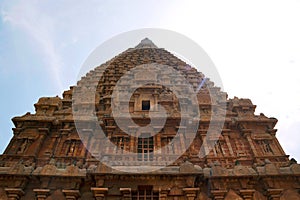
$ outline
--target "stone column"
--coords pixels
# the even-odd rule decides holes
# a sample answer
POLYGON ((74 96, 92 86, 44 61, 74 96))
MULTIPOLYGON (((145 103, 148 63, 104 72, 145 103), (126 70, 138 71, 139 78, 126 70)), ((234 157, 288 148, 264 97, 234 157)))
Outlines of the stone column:
MULTIPOLYGON (((154 101, 154 109, 152 110, 157 111, 158 110, 157 105, 158 99, 158 95, 156 92, 154 95, 153 93, 154 101)), ((151 107, 150 106, 150 108, 151 108, 151 107)))
POLYGON ((199 188, 184 188, 183 190, 187 198, 187 200, 195 200, 196 195, 197 197, 197 193, 199 190, 199 188))
POLYGON ((100 188, 92 187, 91 190, 93 193, 96 200, 104 200, 107 192, 108 192, 108 188, 100 188))
POLYGON ((227 130, 226 133, 223 134, 228 148, 229 150, 230 155, 233 156, 234 156, 234 154, 229 138, 229 133, 227 130))
POLYGON ((120 191, 122 195, 122 199, 125 200, 131 200, 131 188, 120 188, 120 191))
POLYGON ((242 189, 241 188, 240 193, 245 200, 252 200, 253 199, 253 195, 255 191, 254 189, 242 189))
POLYGON ((181 145, 180 146, 181 150, 187 149, 186 148, 184 137, 184 133, 179 133, 180 143, 181 145))
POLYGON ((200 151, 205 151, 203 152, 199 152, 200 154, 204 156, 204 155, 209 154, 210 151, 208 150, 210 150, 208 146, 207 139, 207 138, 205 134, 201 134, 201 138, 203 142, 203 148, 200 148, 200 151))
POLYGON ((226 190, 212 190, 211 193, 213 195, 213 199, 216 200, 224 200, 225 196, 227 192, 226 190))
POLYGON ((267 189, 267 193, 270 200, 280 200, 280 197, 282 193, 283 189, 267 189))
MULTIPOLYGON (((116 151, 116 147, 117 149, 116 145, 112 145, 108 143, 103 144, 105 145, 105 149, 106 149, 104 153, 110 155, 115 155, 116 151)), ((108 138, 106 139, 112 139, 113 131, 112 129, 108 128, 107 131, 107 136, 108 138)), ((115 161, 115 156, 112 156, 112 160, 110 161, 115 161)))
MULTIPOLYGON (((130 139, 130 145, 129 143, 130 147, 130 151, 132 152, 135 152, 136 150, 136 146, 134 137, 129 137, 130 139)), ((136 138, 137 127, 135 126, 129 126, 128 129, 129 133, 131 136, 135 136, 136 138)), ((131 157, 131 159, 130 157, 131 161, 136 161, 135 159, 131 157)))
POLYGON ((5 191, 8 197, 8 200, 18 200, 25 194, 23 190, 20 188, 5 188, 5 191))
POLYGON ((80 193, 79 190, 62 190, 62 191, 64 194, 66 198, 66 200, 76 200, 80 197, 80 193))
POLYGON ((37 156, 37 154, 40 150, 48 133, 49 133, 49 129, 47 128, 38 128, 39 133, 38 142, 34 152, 34 155, 37 156))
POLYGON ((138 102, 139 94, 135 94, 134 97, 134 112, 138 111, 139 110, 140 110, 137 105, 138 105, 138 102))
POLYGON ((252 131, 249 129, 246 129, 242 130, 243 134, 246 138, 248 142, 255 157, 259 155, 258 154, 255 147, 252 139, 250 134, 251 134, 252 131))
POLYGON ((154 153, 160 155, 161 155, 161 134, 157 134, 153 137, 155 137, 155 144, 157 145, 154 145, 155 151, 154 153))
POLYGON ((258 155, 252 139, 251 136, 252 131, 251 129, 247 129, 242 126, 242 131, 241 129, 242 134, 247 140, 251 148, 252 153, 253 151, 254 157, 255 157, 259 156, 258 155))
MULTIPOLYGON (((82 149, 80 153, 80 155, 86 157, 88 152, 87 149, 89 149, 92 144, 91 142, 91 138, 93 133, 93 130, 91 129, 82 129, 81 133, 84 133, 82 134, 84 137, 84 141, 87 141, 86 144, 87 147, 85 148, 86 147, 82 148, 82 149)), ((77 149, 76 150, 77 152, 77 149)))
POLYGON ((49 194, 50 192, 50 190, 48 189, 33 189, 33 191, 34 191, 36 195, 36 199, 39 200, 45 200, 49 194))

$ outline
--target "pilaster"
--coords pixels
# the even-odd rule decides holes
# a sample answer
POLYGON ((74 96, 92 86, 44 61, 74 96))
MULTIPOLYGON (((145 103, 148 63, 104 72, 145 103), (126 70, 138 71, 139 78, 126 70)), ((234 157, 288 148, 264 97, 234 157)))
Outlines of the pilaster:
POLYGON ((280 197, 282 193, 283 189, 267 189, 267 193, 270 200, 280 200, 280 197))
POLYGON ((184 188, 183 190, 185 194, 185 195, 187 198, 187 200, 195 200, 195 198, 197 195, 198 190, 199 192, 199 188, 184 188))
POLYGON ((66 198, 66 200, 76 200, 80 197, 80 193, 79 190, 62 190, 62 191, 64 194, 66 198))
POLYGON ((131 200, 131 188, 120 188, 120 191, 122 195, 122 199, 125 200, 131 200))
POLYGON ((244 199, 245 200, 252 200, 253 199, 253 195, 255 191, 256 190, 250 189, 242 189, 241 188, 240 193, 244 199))
POLYGON ((226 190, 212 190, 211 193, 212 195, 214 200, 224 200, 225 196, 227 192, 226 190))
POLYGON ((45 200, 49 194, 50 192, 50 190, 48 189, 33 189, 33 191, 34 191, 36 195, 36 199, 39 200, 45 200))
POLYGON ((18 200, 25 194, 23 190, 20 188, 5 188, 5 191, 8 197, 8 200, 18 200))
POLYGON ((168 192, 169 194, 169 189, 160 189, 159 194, 159 199, 162 200, 167 200, 168 192))
POLYGON ((92 187, 91 190, 93 193, 96 200, 104 200, 106 195, 108 191, 108 188, 100 188, 92 187))

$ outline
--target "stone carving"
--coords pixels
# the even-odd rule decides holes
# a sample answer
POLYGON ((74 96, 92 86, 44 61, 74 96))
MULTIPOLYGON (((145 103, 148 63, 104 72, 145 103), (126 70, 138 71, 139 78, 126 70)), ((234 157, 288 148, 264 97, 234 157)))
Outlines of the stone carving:
POLYGON ((216 163, 212 164, 211 169, 211 175, 214 176, 226 176, 228 175, 228 171, 227 169, 222 167, 220 164, 221 163, 215 162, 216 163))
MULTIPOLYGON (((56 175, 57 169, 58 168, 54 165, 48 164, 49 165, 44 165, 46 166, 42 167, 39 173, 41 175, 56 175)), ((38 172, 38 170, 35 171, 38 172)))
POLYGON ((70 165, 72 166, 69 166, 64 170, 63 175, 74 176, 79 175, 80 172, 78 167, 76 166, 70 165))
POLYGON ((279 174, 278 168, 272 163, 266 163, 265 168, 265 173, 269 175, 279 174))
POLYGON ((257 175, 256 171, 253 168, 245 166, 240 165, 236 165, 238 166, 235 166, 233 170, 233 174, 237 176, 248 175, 257 175))
POLYGON ((23 161, 19 162, 11 167, 9 171, 9 173, 14 174, 23 174, 24 172, 24 164, 23 166, 22 162, 23 161))
POLYGON ((180 165, 179 170, 180 173, 202 173, 203 171, 201 167, 197 165, 195 165, 188 161, 186 161, 180 165))
POLYGON ((107 173, 112 172, 112 169, 109 167, 103 164, 98 164, 97 169, 96 167, 96 172, 107 173))
POLYGON ((25 152, 26 149, 28 144, 28 140, 26 138, 22 144, 21 144, 20 148, 19 148, 17 153, 19 154, 25 152))

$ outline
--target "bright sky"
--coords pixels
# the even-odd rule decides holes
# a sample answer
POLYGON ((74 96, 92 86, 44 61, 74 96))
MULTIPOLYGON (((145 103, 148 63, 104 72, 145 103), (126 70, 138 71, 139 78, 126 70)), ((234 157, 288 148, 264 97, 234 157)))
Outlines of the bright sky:
POLYGON ((278 129, 277 136, 286 153, 300 162, 300 29, 300 1, 296 0, 266 1, 257 0, 247 1, 233 0, 219 1, 163 1, 117 0, 103 1, 71 1, 29 0, 25 1, 5 0, 0 2, 0 85, 2 90, 0 109, 0 154, 4 149, 12 136, 12 117, 35 111, 33 105, 40 97, 61 95, 64 90, 75 84, 81 65, 88 56, 98 45, 116 35, 130 30, 144 28, 160 28, 172 30, 185 35, 198 43, 208 54, 216 65, 222 79, 225 90, 231 97, 250 98, 257 107, 256 114, 263 112, 267 117, 276 117, 279 121, 276 127, 278 129))

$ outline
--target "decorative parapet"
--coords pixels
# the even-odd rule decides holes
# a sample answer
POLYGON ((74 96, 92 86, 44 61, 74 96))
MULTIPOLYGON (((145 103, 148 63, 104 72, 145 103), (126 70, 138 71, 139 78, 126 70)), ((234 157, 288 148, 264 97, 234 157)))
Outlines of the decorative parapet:
POLYGON ((60 176, 75 177, 73 176, 85 177, 86 175, 86 169, 80 169, 76 166, 70 165, 72 166, 68 166, 64 169, 58 169, 55 165, 51 164, 48 164, 43 167, 39 167, 33 171, 33 175, 38 175, 55 176, 60 176))
POLYGON ((261 166, 257 166, 253 168, 249 166, 236 165, 234 168, 230 169, 225 168, 217 164, 210 167, 207 167, 203 169, 203 173, 205 178, 220 177, 231 177, 252 176, 264 176, 269 175, 273 176, 290 175, 300 175, 300 164, 293 164, 287 167, 277 167, 275 164, 268 162, 266 163, 265 163, 261 166))

